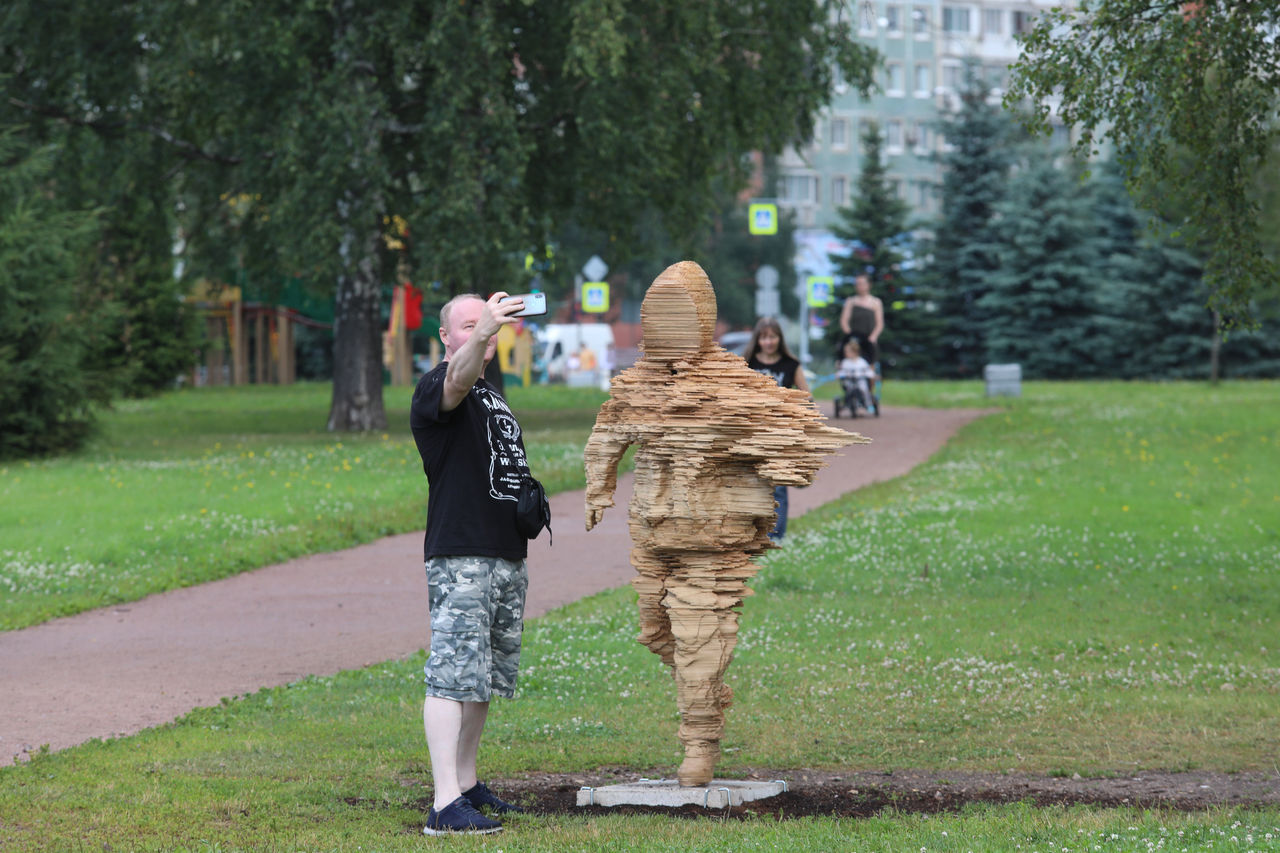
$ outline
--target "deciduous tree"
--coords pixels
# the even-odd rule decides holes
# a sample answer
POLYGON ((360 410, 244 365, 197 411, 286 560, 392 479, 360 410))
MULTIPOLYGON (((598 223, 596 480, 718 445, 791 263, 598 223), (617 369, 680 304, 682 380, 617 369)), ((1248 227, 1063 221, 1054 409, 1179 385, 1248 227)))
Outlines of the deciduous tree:
POLYGON ((1112 143, 1140 195, 1173 187, 1182 198, 1179 227, 1195 232, 1208 251, 1205 272, 1210 304, 1229 317, 1251 321, 1257 297, 1273 297, 1279 289, 1280 271, 1266 249, 1273 236, 1260 231, 1259 196, 1253 177, 1275 154, 1280 86, 1280 4, 1247 0, 1087 0, 1079 4, 1046 11, 1023 41, 1022 57, 1014 64, 1006 104, 1031 106, 1031 124, 1045 129, 1052 109, 1061 121, 1080 130, 1076 152, 1090 157, 1104 140, 1112 143), (1188 170, 1178 152, 1185 152, 1193 166, 1188 170))
POLYGON ((743 179, 742 154, 753 149, 775 151, 810 134, 813 115, 828 98, 835 66, 864 91, 869 85, 875 53, 853 40, 840 3, 790 0, 765 4, 559 0, 483 3, 452 0, 397 0, 371 5, 342 0, 194 3, 183 0, 97 4, 89 0, 23 1, 8 12, 2 52, 14 75, 7 106, 92 132, 163 141, 169 152, 154 168, 171 172, 187 238, 189 269, 223 273, 231 263, 261 275, 297 274, 331 286, 335 301, 335 374, 330 429, 367 429, 385 426, 381 387, 380 289, 390 270, 383 239, 385 219, 397 214, 410 223, 414 275, 456 289, 515 289, 524 253, 575 218, 605 229, 621 255, 635 249, 644 219, 656 210, 670 234, 691 245, 712 210, 715 184, 743 179))

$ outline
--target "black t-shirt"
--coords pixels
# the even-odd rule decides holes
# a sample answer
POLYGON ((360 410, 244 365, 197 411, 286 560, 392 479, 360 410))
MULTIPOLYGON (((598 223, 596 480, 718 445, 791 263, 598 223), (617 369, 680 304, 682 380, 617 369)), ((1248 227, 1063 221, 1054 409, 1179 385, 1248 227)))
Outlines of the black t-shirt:
POLYGON ((782 355, 778 361, 772 364, 765 364, 761 362, 754 356, 746 362, 748 367, 773 379, 781 386, 785 388, 794 388, 796 372, 799 368, 799 362, 795 359, 782 355))
POLYGON ((424 546, 425 559, 440 556, 484 556, 518 560, 527 557, 527 539, 516 529, 515 512, 522 476, 529 471, 520 426, 500 393, 481 377, 456 409, 444 413, 440 409, 448 362, 443 362, 420 379, 412 398, 410 424, 429 484, 428 512, 424 546))

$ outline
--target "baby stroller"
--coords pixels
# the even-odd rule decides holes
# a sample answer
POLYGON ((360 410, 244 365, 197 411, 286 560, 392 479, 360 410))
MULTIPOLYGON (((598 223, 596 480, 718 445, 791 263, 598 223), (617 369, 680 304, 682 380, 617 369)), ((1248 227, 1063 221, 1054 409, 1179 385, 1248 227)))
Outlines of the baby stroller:
POLYGON ((859 417, 859 411, 879 418, 881 408, 879 394, 880 380, 876 377, 860 381, 852 376, 839 376, 843 394, 834 398, 834 418, 840 418, 842 409, 852 418, 859 417))

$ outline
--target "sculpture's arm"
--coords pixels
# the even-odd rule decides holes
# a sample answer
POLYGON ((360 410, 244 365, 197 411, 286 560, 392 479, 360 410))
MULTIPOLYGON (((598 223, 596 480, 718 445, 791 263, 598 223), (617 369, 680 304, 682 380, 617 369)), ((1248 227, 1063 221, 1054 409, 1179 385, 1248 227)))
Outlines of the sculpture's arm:
POLYGON ((773 402, 769 416, 763 416, 757 421, 758 429, 734 442, 731 450, 734 455, 751 461, 760 477, 774 485, 803 486, 811 484, 816 473, 825 463, 826 456, 851 443, 864 443, 869 440, 860 435, 831 427, 815 416, 811 403, 796 392, 785 392, 791 399, 773 402))
MULTIPOLYGON (((634 441, 625 431, 614 425, 602 426, 597 418, 597 423, 586 445, 584 456, 586 479, 586 529, 590 530, 602 519, 605 509, 614 505, 614 494, 617 482, 617 467, 627 448, 634 441)), ((605 409, 602 409, 601 416, 605 416, 605 409)))

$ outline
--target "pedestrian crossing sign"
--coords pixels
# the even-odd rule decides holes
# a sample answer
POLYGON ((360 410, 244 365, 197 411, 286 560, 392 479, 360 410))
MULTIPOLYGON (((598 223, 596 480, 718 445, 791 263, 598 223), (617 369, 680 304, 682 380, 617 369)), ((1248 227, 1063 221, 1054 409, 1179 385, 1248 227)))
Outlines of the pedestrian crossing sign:
POLYGON ((809 276, 807 280, 807 306, 818 308, 825 307, 833 301, 834 277, 809 276))
POLYGON ((753 235, 776 235, 778 231, 778 214, 777 205, 772 203, 751 203, 748 208, 748 217, 749 233, 753 235))
POLYGON ((582 310, 587 313, 603 313, 609 311, 609 284, 605 282, 585 282, 582 286, 582 310))

